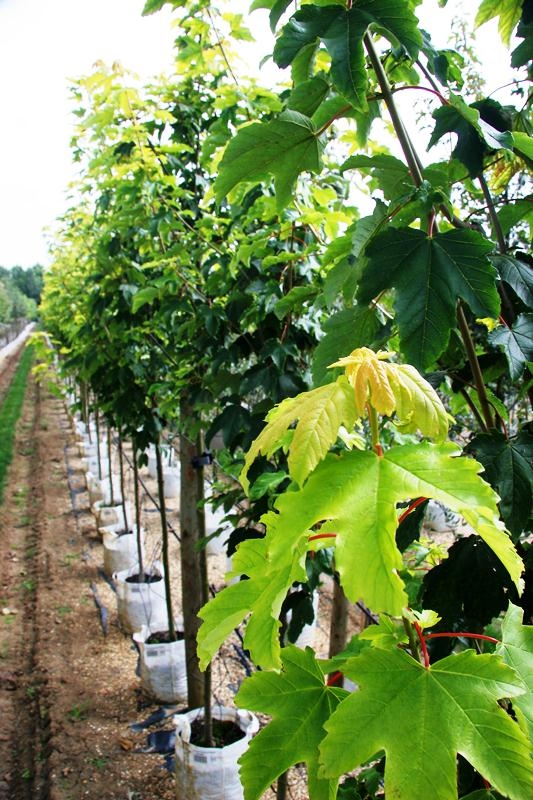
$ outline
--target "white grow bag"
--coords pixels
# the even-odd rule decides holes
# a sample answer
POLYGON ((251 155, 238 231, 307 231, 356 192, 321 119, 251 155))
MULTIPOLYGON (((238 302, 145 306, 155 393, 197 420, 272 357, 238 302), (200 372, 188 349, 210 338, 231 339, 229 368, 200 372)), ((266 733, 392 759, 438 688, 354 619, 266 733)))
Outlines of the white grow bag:
POLYGON ((87 469, 97 477, 100 470, 100 479, 108 477, 110 472, 110 463, 108 457, 102 457, 99 462, 97 456, 90 456, 85 459, 87 465, 87 469))
POLYGON ((141 630, 143 625, 152 625, 158 627, 165 627, 167 618, 166 597, 163 575, 163 568, 161 562, 156 562, 145 568, 148 574, 156 573, 162 577, 159 581, 148 583, 139 583, 127 582, 127 578, 135 574, 137 570, 137 565, 133 568, 117 572, 112 575, 116 585, 117 599, 117 608, 120 625, 125 632, 131 633, 141 630))
MULTIPOLYGON (((136 533, 130 531, 126 533, 122 533, 111 528, 100 528, 98 532, 102 533, 103 541, 103 561, 105 574, 110 577, 115 573, 137 567, 138 559, 137 538, 136 533)), ((144 561, 144 532, 141 528, 141 549, 144 561)))
POLYGON ((190 743, 191 723, 197 719, 203 719, 204 713, 203 707, 183 714, 174 715, 173 719, 176 729, 175 753, 176 757, 176 800, 243 800, 243 789, 240 781, 238 759, 246 750, 252 736, 257 732, 259 725, 257 717, 247 710, 226 708, 217 706, 212 709, 213 719, 235 722, 245 734, 240 740, 222 748, 204 748, 190 743))
MULTIPOLYGON (((162 464, 165 469, 169 467, 180 467, 174 456, 172 449, 169 445, 161 445, 161 454, 162 464)), ((155 448, 154 444, 149 446, 148 453, 148 471, 151 478, 155 480, 157 479, 157 472, 155 448)))
POLYGON ((169 466, 165 467, 163 472, 164 478, 164 497, 167 499, 175 499, 179 498, 181 486, 181 474, 179 465, 177 466, 169 466))
MULTIPOLYGON (((96 517, 100 535, 103 536, 105 529, 111 530, 118 532, 124 528, 124 509, 121 503, 113 506, 106 506, 100 502, 93 505, 93 511, 96 517)), ((129 502, 125 502, 126 514, 126 520, 129 521, 133 518, 131 506, 129 502)))
POLYGON ((89 494, 89 499, 91 506, 97 505, 99 503, 101 504, 103 500, 103 494, 100 480, 95 475, 88 470, 86 473, 86 480, 87 490, 89 494))
POLYGON ((206 547, 206 551, 208 555, 226 554, 226 542, 232 529, 232 525, 228 522, 221 522, 228 513, 221 507, 214 510, 210 504, 206 504, 204 511, 206 536, 211 536, 220 528, 219 534, 208 541, 206 547))
MULTIPOLYGON (((156 631, 168 631, 168 623, 162 626, 150 625, 143 625, 141 629, 133 634, 133 639, 136 643, 139 650, 140 662, 140 675, 142 687, 159 701, 165 703, 187 703, 187 681, 185 647, 185 641, 181 640, 167 643, 147 644, 146 640, 156 631)), ((183 624, 178 620, 175 627, 178 631, 183 632, 183 624)))
POLYGON ((106 506, 110 506, 112 499, 114 504, 118 504, 122 502, 122 496, 120 482, 120 476, 113 474, 111 476, 111 480, 113 488, 113 498, 111 496, 110 476, 109 475, 101 480, 103 503, 106 506))

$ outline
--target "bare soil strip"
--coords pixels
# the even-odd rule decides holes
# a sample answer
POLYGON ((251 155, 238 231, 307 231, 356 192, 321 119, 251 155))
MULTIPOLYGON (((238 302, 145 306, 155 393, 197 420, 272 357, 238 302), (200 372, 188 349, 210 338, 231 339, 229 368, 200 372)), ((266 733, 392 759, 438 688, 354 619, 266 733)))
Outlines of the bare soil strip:
POLYGON ((0 800, 76 800, 87 797, 102 800, 174 800, 175 794, 173 776, 162 768, 162 756, 132 752, 146 745, 147 732, 133 733, 128 725, 147 717, 157 706, 141 693, 135 672, 136 656, 130 641, 118 628, 113 591, 100 575, 101 545, 88 504, 81 464, 63 404, 39 388, 31 377, 17 431, 13 458, 0 514, 0 790, 0 800), (103 633, 91 586, 96 587, 109 615, 108 635, 103 633))
MULTIPOLYGON (((129 725, 147 719, 160 705, 144 694, 135 671, 137 658, 130 639, 118 628, 115 595, 101 573, 102 547, 89 506, 82 463, 63 403, 30 380, 22 415, 18 425, 14 453, 0 516, 0 800, 176 800, 174 776, 163 768, 163 756, 138 750, 146 747, 147 735, 157 729, 134 731, 129 725), (107 614, 106 634, 101 623, 102 606, 107 614), (95 606, 95 589, 101 608, 95 606)), ((213 666, 213 702, 231 700, 245 674, 237 640, 224 646, 213 666)), ((143 495, 144 527, 153 529, 148 545, 150 554, 155 556, 161 534, 147 494, 143 495)), ((305 796, 298 770, 291 771, 290 800, 301 800, 305 796)), ((217 567, 216 557, 210 564, 210 580, 221 583, 226 557, 217 567)), ((171 562, 178 563, 179 544, 172 541, 171 562)), ((173 526, 178 526, 177 508, 169 511, 173 526)), ((175 602, 179 604, 179 575, 176 575, 175 602)), ((165 720, 158 728, 172 729, 171 719, 165 720)))
MULTIPOLYGON (((45 753, 48 722, 46 712, 41 706, 41 677, 37 668, 38 631, 36 608, 38 594, 41 527, 39 510, 43 503, 42 486, 33 482, 32 477, 38 466, 40 456, 35 444, 35 429, 39 419, 40 389, 31 381, 17 429, 14 451, 15 466, 11 468, 4 504, 0 511, 0 550, 2 569, 0 592, 0 717, 2 721, 0 737, 0 762, 3 766, 0 775, 0 797, 15 800, 43 800, 48 797, 45 753)), ((17 367, 14 355, 9 364, 10 374, 17 367)))

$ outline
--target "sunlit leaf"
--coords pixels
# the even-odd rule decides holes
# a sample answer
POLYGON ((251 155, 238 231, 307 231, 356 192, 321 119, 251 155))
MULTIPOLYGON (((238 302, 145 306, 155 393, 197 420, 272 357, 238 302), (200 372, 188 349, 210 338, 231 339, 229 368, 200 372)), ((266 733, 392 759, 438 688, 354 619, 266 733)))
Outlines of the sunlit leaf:
POLYGON ((387 360, 393 355, 382 350, 375 353, 368 348, 361 347, 331 365, 345 367, 347 377, 354 389, 356 409, 358 416, 362 416, 368 402, 380 414, 390 415, 395 411, 397 427, 404 432, 419 432, 441 441, 446 437, 448 429, 448 421, 446 412, 442 403, 435 391, 412 366, 391 363, 387 360))
POLYGON ((305 652, 289 645, 282 652, 282 669, 279 674, 265 671, 255 673, 242 684, 235 699, 238 705, 254 711, 269 714, 272 719, 251 742, 241 761, 240 774, 243 782, 245 800, 258 800, 276 778, 292 766, 300 762, 306 763, 308 771, 310 796, 315 800, 335 800, 337 780, 318 779, 318 747, 325 734, 324 724, 347 693, 344 689, 327 686, 324 675, 309 647, 305 652))
POLYGON ((299 174, 305 171, 318 172, 321 167, 322 144, 310 119, 295 111, 288 110, 283 112, 274 120, 264 123, 255 123, 242 128, 229 143, 224 153, 214 187, 217 200, 222 200, 241 181, 261 181, 269 175, 274 176, 278 208, 283 208, 290 200, 292 188, 299 174))
POLYGON ((516 606, 511 603, 502 622, 502 643, 495 649, 502 657, 506 664, 512 667, 522 680, 527 688, 527 692, 513 699, 513 708, 517 708, 523 716, 530 739, 533 743, 533 625, 522 625, 523 609, 516 606))
POLYGON ((248 487, 247 471, 260 452, 269 457, 280 447, 280 441, 287 430, 297 421, 288 460, 291 477, 300 484, 304 482, 307 476, 324 456, 335 441, 341 424, 351 430, 356 418, 356 414, 352 390, 345 378, 341 377, 335 382, 285 400, 271 411, 267 417, 267 425, 253 443, 246 456, 245 463, 240 479, 245 491, 248 487))
POLYGON ((444 659, 427 669, 400 649, 387 650, 368 648, 345 665, 344 673, 360 687, 342 701, 325 726, 328 734, 320 746, 325 776, 336 777, 364 763, 381 750, 386 750, 385 794, 399 800, 457 800, 457 756, 459 752, 500 792, 513 800, 523 800, 533 794, 533 776, 529 742, 521 729, 498 704, 498 699, 521 696, 525 690, 517 674, 494 655, 476 655, 471 649, 444 659))
POLYGON ((478 10, 475 21, 476 26, 481 26, 495 17, 499 17, 498 24, 498 29, 503 42, 509 46, 512 33, 518 22, 521 16, 522 10, 523 0, 483 0, 478 10))

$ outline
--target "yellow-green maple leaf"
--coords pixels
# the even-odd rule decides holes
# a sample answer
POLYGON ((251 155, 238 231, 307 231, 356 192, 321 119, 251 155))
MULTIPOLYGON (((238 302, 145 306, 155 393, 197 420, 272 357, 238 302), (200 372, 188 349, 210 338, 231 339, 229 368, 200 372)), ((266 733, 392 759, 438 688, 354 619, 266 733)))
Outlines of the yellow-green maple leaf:
POLYGON ((382 351, 375 352, 365 347, 355 350, 348 356, 341 359, 330 366, 344 366, 347 377, 354 389, 356 411, 359 417, 364 414, 367 403, 373 407, 378 413, 390 416, 395 412, 397 417, 396 422, 399 429, 405 432, 419 432, 442 442, 448 433, 448 417, 445 409, 436 392, 413 366, 406 364, 389 363, 388 359, 395 354, 382 351))
POLYGON ((345 366, 346 375, 340 377, 334 382, 287 399, 271 410, 266 419, 267 424, 252 444, 246 456, 240 479, 245 491, 249 490, 248 470, 259 454, 269 457, 283 445, 286 432, 295 424, 294 435, 289 446, 288 465, 291 478, 301 486, 336 441, 341 426, 352 429, 357 420, 367 415, 367 403, 379 413, 390 416, 395 413, 397 427, 404 432, 420 432, 439 441, 445 440, 448 429, 448 415, 437 394, 427 381, 410 365, 391 363, 387 360, 395 353, 380 351, 376 353, 368 348, 357 349, 331 366, 345 366))
POLYGON ((252 444, 246 456, 245 463, 240 479, 245 491, 249 488, 247 473, 252 463, 259 454, 269 457, 282 445, 282 438, 288 429, 298 420, 290 448, 288 460, 289 471, 292 478, 301 485, 307 476, 324 457, 336 439, 341 424, 350 430, 356 422, 356 412, 353 401, 353 393, 346 379, 342 375, 337 381, 285 400, 270 411, 266 419, 267 425, 252 444))

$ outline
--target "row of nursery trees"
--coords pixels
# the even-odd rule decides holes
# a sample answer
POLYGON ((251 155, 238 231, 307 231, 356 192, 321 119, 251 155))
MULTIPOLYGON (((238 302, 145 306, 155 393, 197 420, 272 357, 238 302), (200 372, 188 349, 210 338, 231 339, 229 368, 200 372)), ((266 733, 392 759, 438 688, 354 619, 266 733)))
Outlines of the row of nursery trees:
MULTIPOLYGON (((175 74, 141 87, 118 66, 101 66, 73 86, 78 122, 72 145, 81 176, 71 208, 64 215, 45 282, 43 317, 61 354, 63 370, 90 388, 101 413, 142 452, 168 429, 179 431, 182 466, 181 533, 185 582, 184 606, 191 708, 206 700, 198 664, 204 669, 227 636, 246 619, 244 643, 259 670, 242 684, 236 703, 272 716, 241 761, 246 800, 257 798, 292 764, 306 762, 311 799, 382 797, 406 800, 506 797, 521 800, 533 797, 532 460, 533 263, 528 252, 532 218, 529 169, 533 158, 528 76, 533 56, 533 11, 530 0, 482 0, 477 24, 496 18, 515 73, 505 104, 487 95, 465 49, 438 50, 417 21, 418 0, 364 0, 303 3, 296 11, 288 0, 259 0, 253 6, 269 10, 274 59, 287 82, 275 92, 242 75, 233 52, 251 38, 241 17, 202 1, 148 0, 144 13, 156 13, 167 1, 177 12, 175 74), (337 624, 329 661, 290 646, 279 631, 290 588, 300 586, 296 607, 305 619, 318 573, 329 570, 336 579, 336 609, 361 600, 378 621, 347 643, 337 624), (216 433, 222 433, 220 500, 231 513, 234 573, 247 576, 207 601, 198 544, 202 537, 202 477, 191 465, 216 433), (463 516, 476 535, 458 538, 440 559, 419 545, 421 520, 430 497, 463 516), (415 115, 402 116, 397 101, 426 97, 415 115), (351 694, 339 685, 338 672, 357 684, 351 694), (357 207, 362 191, 368 195, 365 213, 357 207)), ((435 26, 442 13, 434 2, 435 26)))

